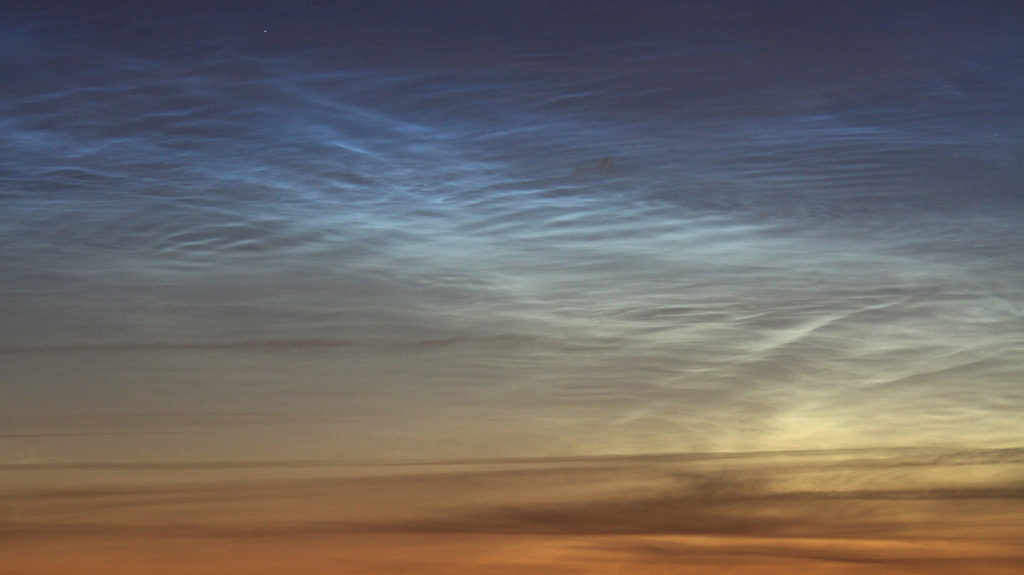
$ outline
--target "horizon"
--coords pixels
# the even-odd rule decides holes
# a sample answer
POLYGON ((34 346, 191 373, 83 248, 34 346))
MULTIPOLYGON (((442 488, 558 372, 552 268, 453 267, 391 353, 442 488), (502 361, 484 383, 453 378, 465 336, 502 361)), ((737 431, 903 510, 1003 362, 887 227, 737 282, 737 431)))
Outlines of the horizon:
POLYGON ((165 2, 5 2, 0 15, 0 516, 1 575, 156 573, 635 573, 1009 574, 1024 567, 1024 105, 1024 7, 1011 2, 746 0, 495 2, 165 2))

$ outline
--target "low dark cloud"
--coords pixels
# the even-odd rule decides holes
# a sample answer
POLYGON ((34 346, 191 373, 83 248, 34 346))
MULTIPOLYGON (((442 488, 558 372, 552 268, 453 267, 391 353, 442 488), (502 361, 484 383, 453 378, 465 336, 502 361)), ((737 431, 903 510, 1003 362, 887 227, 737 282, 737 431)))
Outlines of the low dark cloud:
MULTIPOLYGON (((515 459, 487 461, 444 461, 386 464, 370 462, 310 461, 197 462, 173 464, 26 464, 5 466, 2 471, 27 473, 118 472, 126 479, 137 473, 149 473, 146 484, 116 485, 119 475, 110 475, 107 486, 25 489, 5 495, 8 501, 101 505, 115 515, 125 509, 154 506, 170 501, 183 506, 204 504, 254 506, 270 500, 294 501, 298 510, 314 510, 318 501, 340 503, 352 497, 377 497, 415 504, 387 512, 425 514, 397 520, 345 518, 344 504, 337 508, 340 516, 323 522, 306 517, 295 528, 331 528, 437 532, 567 534, 632 534, 811 535, 825 531, 846 532, 900 527, 899 513, 884 511, 888 506, 927 501, 942 505, 956 502, 1003 501, 1015 506, 1024 500, 1024 457, 1019 449, 963 451, 907 449, 723 454, 672 454, 620 457, 515 459), (262 480, 238 479, 261 469, 273 474, 262 480), (300 472, 312 474, 310 479, 288 479, 300 472), (212 483, 204 475, 224 478, 212 483)), ((283 529, 272 516, 265 516, 274 531, 283 529)), ((259 520, 245 529, 261 529, 259 520)))
POLYGON ((171 561, 183 565, 202 560, 204 549, 217 549, 220 562, 252 561, 252 544, 332 566, 340 573, 359 565, 386 574, 397 568, 387 543, 413 549, 433 549, 427 571, 486 563, 497 569, 514 567, 520 560, 540 570, 613 564, 652 570, 699 564, 727 573, 739 565, 797 569, 823 565, 856 567, 864 572, 975 572, 1023 565, 1021 519, 1024 515, 1024 468, 1020 449, 973 451, 889 449, 711 454, 666 454, 620 457, 509 459, 484 462, 448 461, 386 465, 283 461, 166 465, 28 465, 19 471, 7 466, 1 472, 64 477, 64 487, 26 487, 0 491, 0 538, 17 557, 38 546, 99 545, 117 556, 131 557, 139 549, 187 543, 188 548, 171 561), (88 486, 84 478, 96 473, 109 473, 88 486), (495 549, 514 549, 510 554, 488 555, 495 549))

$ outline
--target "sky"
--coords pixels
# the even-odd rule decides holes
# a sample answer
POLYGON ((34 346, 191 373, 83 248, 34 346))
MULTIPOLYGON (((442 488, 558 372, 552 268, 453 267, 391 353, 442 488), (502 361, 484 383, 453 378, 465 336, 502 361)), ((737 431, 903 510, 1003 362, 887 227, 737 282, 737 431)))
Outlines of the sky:
MULTIPOLYGON (((808 518, 815 505, 863 511, 897 502, 901 512, 860 526, 899 539, 907 573, 924 568, 918 543, 950 535, 922 529, 938 516, 997 543, 961 550, 997 573, 1019 567, 1022 556, 997 542, 1021 523, 999 512, 1019 505, 1024 431, 1024 12, 1012 2, 755 0, 611 2, 136 2, 4 2, 0 7, 0 482, 0 509, 15 510, 0 532, 21 533, 21 573, 48 572, 37 549, 61 537, 108 537, 138 561, 154 549, 117 531, 131 524, 170 547, 182 537, 231 538, 204 522, 193 531, 142 529, 131 509, 146 509, 165 527, 218 501, 222 481, 236 481, 246 534, 301 517, 261 505, 300 494, 307 515, 322 507, 346 510, 317 541, 387 532, 438 550, 439 573, 450 557, 475 557, 495 569, 529 542, 536 572, 583 573, 596 561, 676 568, 689 549, 711 569, 721 555, 750 558, 749 569, 791 569, 797 560, 857 574, 886 563, 851 535, 856 525, 808 518), (368 523, 334 489, 387 499, 387 527, 368 523), (802 538, 825 532, 861 562, 808 553, 802 538), (731 527, 738 499, 771 519, 731 527), (92 514, 106 502, 115 508, 79 532, 65 515, 92 514), (646 509, 705 508, 677 526, 678 514, 645 516, 646 509), (107 499, 128 483, 147 493, 145 501, 107 499), (452 498, 441 518, 413 501, 452 498), (626 538, 598 551, 572 538, 626 538), (479 537, 501 556, 481 560, 479 537), (367 487, 365 474, 389 477, 367 487), (575 487, 555 494, 550 481, 575 487)), ((378 555, 334 557, 334 565, 385 573, 386 546, 378 555)), ((121 560, 94 558, 99 573, 121 560)), ((232 535, 240 557, 250 542, 232 535)))

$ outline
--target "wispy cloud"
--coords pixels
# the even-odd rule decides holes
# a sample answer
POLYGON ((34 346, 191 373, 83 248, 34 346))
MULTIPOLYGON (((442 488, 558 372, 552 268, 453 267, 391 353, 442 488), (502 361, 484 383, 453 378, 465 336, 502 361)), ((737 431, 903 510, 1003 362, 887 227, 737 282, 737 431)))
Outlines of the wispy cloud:
MULTIPOLYGON (((623 457, 559 458, 481 462, 445 461, 368 466, 341 462, 266 462, 165 465, 111 465, 106 483, 2 492, 0 504, 14 512, 0 521, 0 537, 27 549, 30 541, 55 545, 84 538, 130 552, 140 539, 153 543, 186 540, 198 550, 212 544, 228 550, 260 542, 286 549, 339 545, 368 537, 398 541, 429 541, 438 549, 468 545, 462 554, 446 554, 440 561, 451 568, 478 560, 491 549, 520 541, 576 551, 541 560, 540 566, 551 567, 608 556, 661 568, 687 561, 707 561, 726 566, 783 559, 811 565, 821 562, 860 564, 873 568, 922 568, 940 556, 961 567, 984 569, 991 565, 1021 565, 1024 459, 1020 449, 976 451, 876 450, 727 454, 669 454, 623 457), (251 472, 276 468, 283 474, 254 479, 251 472), (296 471, 313 469, 318 475, 296 480, 296 471)), ((345 559, 388 572, 386 556, 375 543, 345 559)), ((35 466, 33 473, 98 472, 103 466, 85 464, 65 467, 35 466)), ((526 556, 516 555, 496 560, 495 567, 511 565, 526 556)), ((186 553, 176 560, 188 563, 195 553, 186 553)))

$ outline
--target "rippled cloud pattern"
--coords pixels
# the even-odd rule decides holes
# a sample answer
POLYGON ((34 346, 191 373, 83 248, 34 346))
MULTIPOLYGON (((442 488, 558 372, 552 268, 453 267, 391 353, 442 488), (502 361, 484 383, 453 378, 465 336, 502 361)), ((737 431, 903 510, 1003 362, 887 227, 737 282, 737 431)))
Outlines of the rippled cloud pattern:
POLYGON ((744 0, 497 2, 151 2, 34 0, 0 9, 0 574, 90 573, 148 575, 525 573, 1007 575, 1024 567, 1024 10, 1013 2, 744 0))
POLYGON ((1024 30, 1015 10, 997 4, 818 8, 798 2, 651 3, 628 13, 612 2, 532 12, 507 6, 428 9, 397 1, 375 9, 326 6, 132 11, 117 5, 89 11, 41 7, 4 19, 0 55, 0 364, 5 422, 0 456, 12 460, 209 458, 300 455, 305 457, 539 455, 951 444, 1010 447, 1020 440, 1024 327, 1024 217, 1022 195, 1024 30))

